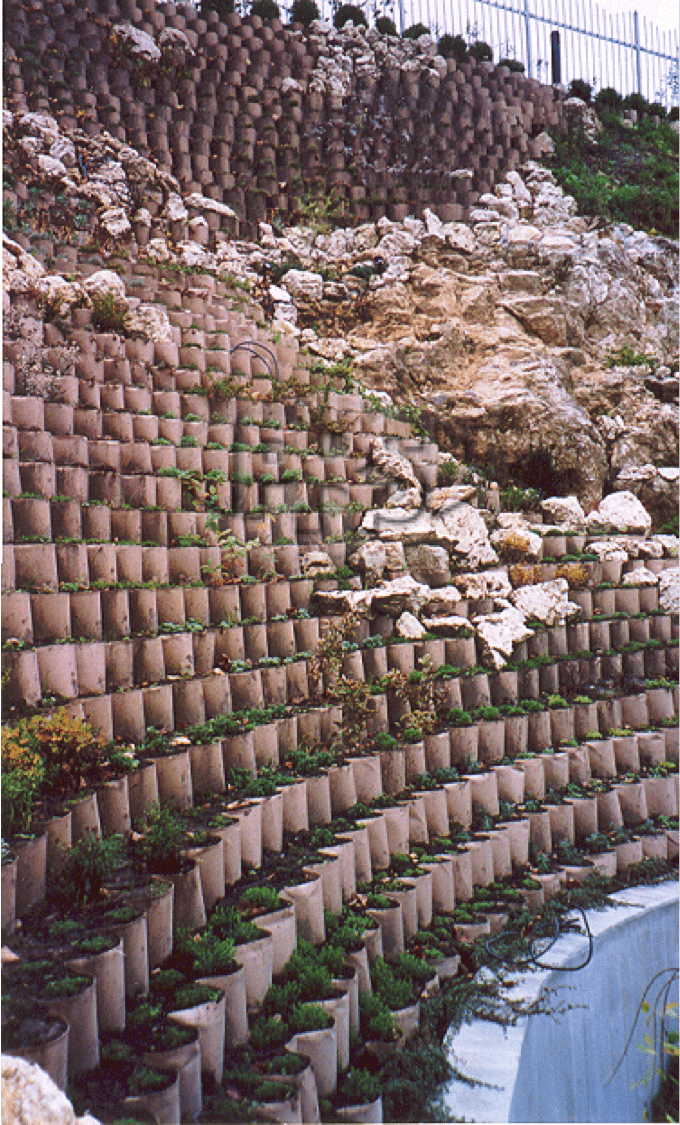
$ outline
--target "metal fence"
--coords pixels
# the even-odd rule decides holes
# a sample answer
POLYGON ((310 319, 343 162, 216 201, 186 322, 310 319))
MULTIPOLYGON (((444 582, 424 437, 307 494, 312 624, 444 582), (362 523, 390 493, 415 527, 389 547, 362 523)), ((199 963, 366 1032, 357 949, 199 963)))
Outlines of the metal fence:
MULTIPOLYGON (((522 62, 528 75, 547 83, 558 81, 567 84, 573 79, 582 79, 597 89, 611 86, 623 94, 639 92, 650 101, 670 106, 678 104, 678 31, 662 31, 638 11, 611 14, 592 0, 364 0, 352 0, 366 9, 369 16, 389 15, 401 31, 417 23, 425 24, 437 38, 445 33, 462 35, 467 41, 482 40, 492 47, 494 60, 510 57, 522 62), (555 75, 551 62, 551 36, 559 34, 561 75, 555 75)), ((325 18, 332 18, 333 11, 340 1, 324 0, 319 5, 325 18)))

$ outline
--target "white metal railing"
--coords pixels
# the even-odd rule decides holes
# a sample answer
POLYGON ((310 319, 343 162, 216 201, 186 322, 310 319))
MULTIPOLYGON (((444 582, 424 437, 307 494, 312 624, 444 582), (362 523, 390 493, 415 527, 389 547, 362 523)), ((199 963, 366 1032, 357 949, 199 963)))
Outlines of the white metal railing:
MULTIPOLYGON (((551 66, 551 33, 559 32, 561 60, 561 82, 567 84, 573 79, 583 79, 596 89, 612 87, 622 94, 638 92, 649 100, 670 106, 678 104, 678 31, 662 30, 637 11, 609 13, 593 0, 351 0, 366 11, 371 24, 376 16, 387 15, 394 20, 399 31, 420 22, 428 27, 436 38, 444 34, 461 34, 469 43, 479 38, 493 48, 494 61, 508 56, 522 62, 528 75, 547 83, 555 81, 551 66)), ((316 0, 324 18, 330 19, 342 0, 316 0)), ((293 0, 284 0, 280 7, 288 11, 293 0)))

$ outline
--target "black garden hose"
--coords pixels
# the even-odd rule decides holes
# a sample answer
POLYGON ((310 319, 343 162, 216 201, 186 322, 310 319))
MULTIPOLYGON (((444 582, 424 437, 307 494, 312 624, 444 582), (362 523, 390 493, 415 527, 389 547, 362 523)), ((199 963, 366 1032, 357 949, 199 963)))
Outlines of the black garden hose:
POLYGON ((496 948, 504 940, 525 937, 524 930, 505 930, 486 940, 485 945, 487 952, 493 959, 516 968, 531 967, 549 971, 572 972, 584 969, 593 957, 593 937, 585 911, 581 906, 575 905, 569 909, 579 911, 589 944, 587 957, 580 964, 573 966, 552 965, 544 963, 541 959, 552 949, 559 937, 568 932, 584 933, 574 920, 563 920, 562 916, 556 914, 552 920, 552 934, 539 932, 541 925, 540 921, 528 936, 529 955, 523 958, 512 955, 505 955, 496 948), (538 953, 536 950, 536 941, 549 938, 549 945, 538 953))

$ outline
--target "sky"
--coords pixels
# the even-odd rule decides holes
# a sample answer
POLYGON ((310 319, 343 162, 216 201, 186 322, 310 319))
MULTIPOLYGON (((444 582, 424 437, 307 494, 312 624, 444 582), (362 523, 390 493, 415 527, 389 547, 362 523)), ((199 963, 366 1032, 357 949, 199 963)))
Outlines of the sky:
POLYGON ((614 13, 618 12, 622 13, 637 10, 640 16, 643 16, 663 29, 673 29, 677 30, 680 24, 680 7, 677 0, 636 0, 598 0, 599 5, 603 8, 614 13))

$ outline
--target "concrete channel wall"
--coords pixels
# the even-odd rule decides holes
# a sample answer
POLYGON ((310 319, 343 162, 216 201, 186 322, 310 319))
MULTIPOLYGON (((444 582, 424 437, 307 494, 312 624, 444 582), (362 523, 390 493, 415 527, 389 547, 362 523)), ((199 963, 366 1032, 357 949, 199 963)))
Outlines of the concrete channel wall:
MULTIPOLYGON (((592 962, 578 972, 556 971, 523 974, 508 994, 529 1001, 552 989, 551 1004, 569 1004, 571 1009, 561 1016, 538 1015, 523 1019, 513 1028, 478 1020, 464 1027, 450 1042, 450 1059, 461 1074, 481 1084, 473 1086, 457 1079, 448 1085, 444 1098, 453 1118, 482 1122, 641 1122, 657 1084, 644 1082, 652 1060, 637 1047, 654 1027, 645 1025, 646 1017, 639 1015, 631 1043, 614 1078, 608 1082, 621 1057, 646 987, 657 972, 678 965, 678 885, 669 883, 623 892, 617 896, 617 905, 605 911, 587 913, 594 939, 592 962)), ((580 964, 587 950, 587 939, 568 934, 550 951, 549 962, 567 967, 580 964)), ((647 993, 652 1005, 663 979, 647 993)), ((677 981, 669 998, 678 1001, 677 981)))

